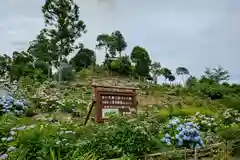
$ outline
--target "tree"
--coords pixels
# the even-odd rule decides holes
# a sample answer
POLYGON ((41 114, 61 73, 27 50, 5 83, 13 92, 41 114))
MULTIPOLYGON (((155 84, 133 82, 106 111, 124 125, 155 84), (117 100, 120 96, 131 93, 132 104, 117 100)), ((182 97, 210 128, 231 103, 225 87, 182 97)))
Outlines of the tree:
POLYGON ((151 70, 153 77, 154 83, 157 84, 157 77, 161 75, 161 66, 160 62, 153 62, 151 65, 151 70))
POLYGON ((5 53, 4 55, 0 55, 0 73, 1 77, 7 78, 11 64, 12 60, 11 57, 7 56, 5 53))
POLYGON ((34 68, 37 70, 41 70, 37 72, 40 73, 40 71, 43 77, 45 77, 43 76, 50 78, 49 75, 52 75, 52 70, 50 70, 48 69, 52 67, 50 66, 49 65, 49 64, 45 62, 40 60, 36 60, 34 63, 34 68))
POLYGON ((114 31, 116 32, 112 32, 111 35, 106 34, 102 34, 98 35, 97 40, 96 48, 99 49, 100 49, 104 48, 105 50, 106 57, 109 57, 114 58, 118 52, 120 59, 122 56, 122 51, 126 50, 127 44, 121 32, 119 31, 114 31))
POLYGON ((170 82, 171 84, 174 80, 175 82, 175 76, 174 75, 170 75, 169 74, 168 79, 170 82))
POLYGON ((130 56, 125 56, 127 55, 123 56, 122 57, 115 60, 112 60, 110 64, 110 68, 111 70, 116 72, 122 75, 127 75, 127 76, 131 74, 132 72, 132 68, 131 63, 129 57, 130 56))
MULTIPOLYGON (((51 52, 51 44, 49 39, 47 38, 46 31, 45 29, 44 29, 40 31, 40 33, 34 41, 30 42, 30 45, 27 51, 28 53, 36 58, 39 63, 43 64, 43 62, 47 64, 47 65, 44 66, 48 66, 48 73, 47 71, 48 78, 50 78, 52 71, 52 65, 54 61, 56 62, 58 58, 57 59, 57 54, 55 52, 51 52)), ((43 71, 44 73, 46 72, 44 71, 43 71)))
POLYGON ((82 69, 87 68, 91 65, 95 65, 96 61, 96 59, 95 52, 92 50, 85 48, 81 49, 80 49, 78 53, 70 60, 70 64, 74 67, 76 71, 80 71, 82 69))
POLYGON ((191 87, 196 85, 198 81, 196 77, 192 76, 190 76, 186 81, 185 83, 187 87, 191 87))
POLYGON ((172 75, 171 69, 170 71, 169 69, 164 67, 164 68, 161 69, 161 76, 162 74, 165 78, 165 83, 166 81, 169 77, 170 76, 172 75))
POLYGON ((116 31, 111 34, 112 39, 114 42, 113 41, 114 48, 119 54, 120 59, 122 56, 122 51, 124 51, 126 49, 127 45, 127 44, 121 32, 120 31, 116 31))
POLYGON ((17 51, 13 52, 12 63, 10 67, 9 72, 10 80, 12 81, 17 80, 17 81, 23 76, 33 77, 34 70, 34 66, 33 64, 34 60, 33 57, 26 52, 15 52, 17 51))
POLYGON ((59 69, 62 69, 57 71, 59 72, 57 72, 53 75, 54 79, 59 81, 59 75, 57 74, 62 74, 61 78, 62 78, 63 81, 71 81, 75 79, 75 74, 73 70, 72 66, 66 64, 64 65, 59 69))
POLYGON ((105 50, 105 58, 108 59, 109 57, 113 57, 112 58, 116 56, 116 49, 114 47, 114 42, 115 44, 113 37, 107 34, 100 34, 99 36, 98 34, 96 48, 99 49, 100 49, 104 48, 105 50))
POLYGON ((184 75, 189 75, 189 70, 187 68, 183 67, 178 67, 176 70, 176 74, 179 75, 180 75, 182 76, 182 80, 184 84, 184 75))
POLYGON ((221 81, 225 81, 229 79, 230 76, 228 70, 225 70, 220 66, 217 67, 211 70, 210 68, 206 68, 204 77, 206 77, 208 79, 215 81, 216 83, 220 83, 221 81))
POLYGON ((150 68, 151 64, 151 60, 147 51, 143 48, 139 46, 135 46, 132 51, 131 53, 131 57, 130 57, 132 61, 135 65, 134 68, 136 69, 134 70, 135 74, 141 77, 149 77, 150 68))
MULTIPOLYGON (((73 0, 46 0, 46 1, 43 7, 42 6, 42 10, 44 17, 45 25, 47 29, 47 34, 50 40, 51 44, 51 52, 56 53, 58 61, 55 61, 55 68, 59 68, 62 61, 66 59, 66 57, 76 49, 81 48, 82 44, 77 43, 78 38, 80 38, 82 34, 86 32, 86 27, 83 21, 79 19, 79 7, 75 4, 73 0)), ((61 74, 59 74, 59 80, 61 80, 61 74)))

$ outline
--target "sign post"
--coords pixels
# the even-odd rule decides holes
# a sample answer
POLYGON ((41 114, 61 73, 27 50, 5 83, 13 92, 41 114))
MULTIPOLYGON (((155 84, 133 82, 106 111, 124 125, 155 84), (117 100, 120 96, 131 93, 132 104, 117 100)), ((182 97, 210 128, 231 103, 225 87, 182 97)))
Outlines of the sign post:
POLYGON ((108 119, 111 115, 119 115, 132 114, 136 114, 137 112, 137 107, 136 92, 136 88, 125 88, 98 86, 94 85, 95 101, 95 121, 98 122, 103 122, 108 119))

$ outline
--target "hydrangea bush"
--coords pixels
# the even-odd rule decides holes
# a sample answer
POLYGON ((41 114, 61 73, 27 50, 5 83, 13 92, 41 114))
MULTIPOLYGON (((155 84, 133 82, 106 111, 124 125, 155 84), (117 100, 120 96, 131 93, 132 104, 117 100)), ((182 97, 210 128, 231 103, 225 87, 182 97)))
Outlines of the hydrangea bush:
POLYGON ((17 144, 16 142, 19 132, 22 132, 20 131, 31 129, 35 127, 35 125, 31 125, 25 126, 26 125, 22 126, 19 126, 11 128, 7 134, 4 134, 7 136, 1 137, 1 149, 0 147, 1 152, 4 152, 0 155, 0 159, 4 159, 8 158, 9 153, 13 152, 17 150, 17 144))
POLYGON ((58 104, 61 110, 62 111, 71 113, 73 111, 78 107, 76 106, 87 106, 87 104, 84 100, 78 99, 74 97, 75 98, 64 98, 57 101, 58 104))
POLYGON ((21 100, 15 99, 11 96, 4 96, 0 97, 0 113, 1 115, 7 113, 11 112, 18 116, 24 114, 24 112, 28 107, 27 108, 27 104, 26 100, 21 100))
POLYGON ((211 132, 215 132, 218 126, 217 121, 214 117, 210 117, 199 113, 198 111, 196 114, 188 119, 188 121, 190 121, 196 124, 200 127, 200 130, 206 132, 210 131, 211 132))
POLYGON ((76 137, 76 133, 70 129, 64 127, 64 125, 56 123, 37 123, 39 124, 27 125, 19 125, 15 127, 11 128, 6 136, 1 138, 1 156, 4 158, 16 156, 19 157, 24 155, 25 158, 32 159, 38 159, 35 157, 43 157, 48 159, 50 155, 46 151, 52 148, 57 148, 61 149, 61 153, 69 152, 70 150, 74 151, 73 147, 70 146, 75 146, 76 137), (29 152, 22 152, 27 150, 29 152))
POLYGON ((194 123, 190 122, 183 122, 185 121, 178 118, 175 118, 171 119, 165 128, 163 135, 161 132, 162 142, 168 145, 175 145, 178 147, 196 148, 200 148, 204 146, 204 143, 200 134, 200 130, 199 132, 200 127, 194 123))
POLYGON ((72 112, 79 106, 86 106, 87 103, 81 98, 81 94, 74 95, 72 92, 71 94, 71 92, 73 88, 69 87, 70 88, 61 88, 59 91, 59 88, 57 88, 55 83, 50 84, 46 83, 46 84, 41 85, 34 94, 30 96, 30 98, 36 107, 37 108, 41 109, 42 112, 52 112, 58 110, 66 112, 72 112))
POLYGON ((222 119, 223 124, 228 125, 234 123, 239 124, 240 122, 240 112, 237 110, 230 108, 226 110, 223 114, 223 121, 222 119))

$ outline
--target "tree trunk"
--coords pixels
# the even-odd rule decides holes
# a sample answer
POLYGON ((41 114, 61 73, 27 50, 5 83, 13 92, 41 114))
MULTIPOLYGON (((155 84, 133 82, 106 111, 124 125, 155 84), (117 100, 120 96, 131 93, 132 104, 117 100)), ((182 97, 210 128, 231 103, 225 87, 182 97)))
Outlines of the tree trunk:
POLYGON ((154 84, 157 84, 157 77, 158 76, 154 75, 154 84))
POLYGON ((62 59, 61 55, 59 58, 59 65, 60 63, 59 67, 58 76, 59 86, 59 90, 60 88, 62 76, 62 66, 61 65, 62 59))
POLYGON ((184 85, 184 77, 182 73, 182 77, 183 87, 184 85))
POLYGON ((48 70, 48 80, 50 80, 50 76, 51 66, 49 63, 48 70))

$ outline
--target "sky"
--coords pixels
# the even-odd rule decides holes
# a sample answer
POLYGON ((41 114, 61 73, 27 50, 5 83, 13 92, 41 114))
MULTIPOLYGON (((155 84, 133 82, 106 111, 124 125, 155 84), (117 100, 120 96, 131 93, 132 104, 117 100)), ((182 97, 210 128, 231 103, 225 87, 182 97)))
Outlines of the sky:
MULTIPOLYGON (((110 33, 116 30, 120 30, 123 34, 128 44, 128 47, 125 52, 129 54, 134 46, 138 45, 146 48, 150 55, 152 60, 160 62, 162 66, 169 68, 174 72, 177 67, 182 66, 188 68, 191 74, 198 77, 203 74, 205 67, 215 67, 219 65, 230 71, 231 77, 231 82, 240 82, 240 53, 239 55, 240 47, 240 0, 153 0, 149 1, 145 0, 74 0, 80 6, 80 18, 85 22, 88 32, 80 39, 85 46, 95 50, 96 36, 102 33, 110 33)), ((14 50, 25 50, 28 46, 30 41, 32 41, 44 26, 41 10, 41 6, 44 4, 44 0, 4 0, 0 6, 0 53, 11 55, 14 50)), ((102 62, 104 58, 104 52, 96 50, 98 62, 102 62)))

